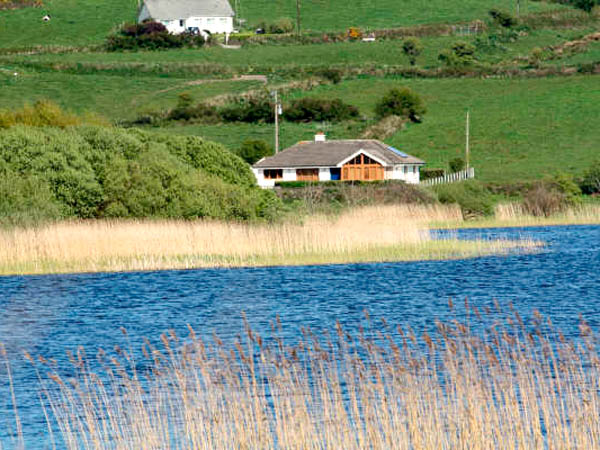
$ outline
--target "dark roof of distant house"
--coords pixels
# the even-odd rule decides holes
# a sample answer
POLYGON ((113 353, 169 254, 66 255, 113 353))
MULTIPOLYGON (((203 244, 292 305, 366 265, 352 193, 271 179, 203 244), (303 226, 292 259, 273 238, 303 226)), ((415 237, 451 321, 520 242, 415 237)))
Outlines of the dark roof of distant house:
POLYGON ((404 164, 425 164, 423 160, 397 150, 378 140, 333 140, 321 142, 301 142, 278 153, 273 156, 262 159, 252 167, 257 168, 287 168, 310 167, 335 167, 348 158, 362 151, 385 163, 384 165, 389 166, 404 164))
POLYGON ((229 17, 235 15, 228 0, 145 0, 144 3, 151 17, 156 20, 163 20, 186 19, 190 17, 229 17))

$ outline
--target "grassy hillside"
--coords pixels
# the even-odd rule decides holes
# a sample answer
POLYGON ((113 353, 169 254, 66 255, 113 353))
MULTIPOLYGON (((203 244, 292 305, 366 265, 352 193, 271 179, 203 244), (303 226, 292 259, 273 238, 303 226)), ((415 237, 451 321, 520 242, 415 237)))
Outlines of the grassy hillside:
MULTIPOLYGON (((34 45, 53 45, 76 46, 100 43, 109 32, 122 22, 136 20, 137 0, 107 0, 100 2, 92 0, 44 0, 44 7, 0 12, 0 47, 18 47, 34 45), (46 14, 51 14, 51 22, 44 22, 40 19, 46 14)), ((454 0, 374 0, 370 1, 358 0, 345 1, 337 0, 302 0, 302 29, 323 30, 344 30, 351 26, 359 26, 365 28, 381 28, 428 23, 467 21, 485 17, 490 8, 500 8, 514 11, 515 0, 465 0, 461 2, 454 0)), ((262 20, 271 21, 284 16, 295 17, 296 5, 295 0, 241 0, 239 14, 251 25, 262 20)), ((556 4, 521 0, 523 13, 558 8, 556 4)))
MULTIPOLYGON (((516 0, 368 0, 301 0, 301 16, 302 28, 321 31, 330 30, 344 30, 351 26, 357 26, 363 28, 386 28, 429 23, 446 23, 468 21, 485 17, 490 8, 498 8, 515 12, 516 0)), ((270 21, 282 17, 296 18, 296 0, 240 0, 241 6, 239 13, 240 17, 247 19, 250 24, 257 23, 262 20, 270 21)), ((528 0, 522 0, 521 13, 527 13, 556 8, 557 4, 550 4, 528 0)))
POLYGON ((107 33, 120 23, 135 20, 137 8, 137 0, 43 0, 44 6, 40 8, 26 8, 19 10, 0 11, 0 47, 17 47, 35 45, 57 45, 74 46, 95 44, 103 40, 107 33), (51 22, 43 22, 42 17, 48 13, 52 18, 51 22))
POLYGON ((520 79, 465 79, 421 80, 365 79, 345 82, 335 86, 322 86, 309 94, 322 97, 342 97, 347 101, 360 107, 363 113, 372 114, 375 103, 388 88, 402 85, 408 86, 422 95, 429 109, 422 124, 410 125, 407 130, 396 133, 388 142, 393 145, 426 160, 430 166, 445 167, 451 158, 462 155, 464 147, 465 112, 469 107, 472 115, 471 141, 473 165, 478 169, 478 177, 487 181, 516 181, 537 178, 558 171, 580 173, 593 161, 598 160, 600 147, 600 119, 597 111, 600 100, 600 87, 597 76, 579 76, 564 78, 520 79))
POLYGON ((14 108, 23 106, 24 102, 32 103, 41 99, 50 99, 63 107, 78 113, 91 112, 99 114, 113 120, 134 118, 141 112, 164 109, 175 105, 179 94, 183 92, 189 93, 198 100, 221 94, 233 94, 260 86, 258 82, 242 82, 232 81, 200 83, 184 79, 167 78, 156 76, 113 76, 104 74, 84 75, 75 75, 59 72, 39 73, 17 69, 18 76, 14 76, 14 72, 0 73, 0 108, 14 108))

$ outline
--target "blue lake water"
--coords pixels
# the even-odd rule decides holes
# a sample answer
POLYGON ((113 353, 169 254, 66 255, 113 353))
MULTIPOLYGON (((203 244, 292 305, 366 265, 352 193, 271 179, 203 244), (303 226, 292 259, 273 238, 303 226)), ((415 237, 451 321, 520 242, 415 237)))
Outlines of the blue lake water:
MULTIPOLYGON (((39 405, 37 377, 21 355, 23 350, 53 358, 66 366, 66 351, 84 347, 88 355, 94 355, 99 348, 129 345, 119 327, 127 328, 130 342, 138 349, 143 336, 158 344, 160 334, 169 329, 186 336, 188 323, 203 337, 217 333, 223 340, 233 340, 240 331, 242 310, 252 327, 267 336, 272 322, 280 316, 284 335, 293 342, 299 335, 301 327, 309 327, 316 331, 332 330, 338 320, 350 331, 363 322, 365 309, 374 317, 382 317, 392 324, 410 325, 417 330, 432 328, 435 318, 442 321, 461 314, 463 298, 479 306, 492 306, 495 298, 502 306, 512 303, 518 312, 527 318, 535 309, 547 316, 568 336, 576 336, 580 313, 597 332, 600 316, 600 226, 572 226, 517 229, 465 230, 458 232, 459 237, 513 238, 524 237, 545 241, 548 245, 538 253, 449 261, 267 268, 15 277, 0 277, 0 341, 5 344, 11 362, 18 405, 28 448, 49 448, 43 411, 39 405), (458 309, 449 311, 448 298, 454 299, 458 309)), ((10 433, 13 417, 5 369, 0 366, 0 443, 8 449, 13 443, 10 433)))

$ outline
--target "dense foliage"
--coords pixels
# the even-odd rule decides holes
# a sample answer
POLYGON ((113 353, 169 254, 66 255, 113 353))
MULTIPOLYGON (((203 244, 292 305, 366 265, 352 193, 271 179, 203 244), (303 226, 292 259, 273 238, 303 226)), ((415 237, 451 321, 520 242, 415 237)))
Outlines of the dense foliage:
POLYGON ((600 194, 600 160, 587 169, 579 185, 583 193, 588 195, 593 194, 600 194))
POLYGON ((595 6, 600 4, 599 0, 566 0, 565 3, 567 3, 571 4, 577 8, 578 8, 589 13, 591 13, 595 6))
POLYGON ((151 50, 168 49, 188 47, 189 48, 202 47, 206 42, 203 36, 189 33, 171 34, 164 25, 158 22, 147 21, 137 24, 126 24, 115 34, 108 37, 106 44, 107 51, 140 50, 151 50))
POLYGON ((473 180, 465 181, 465 182, 441 185, 434 186, 434 189, 440 202, 444 204, 459 204, 463 215, 466 219, 492 215, 494 211, 494 203, 491 195, 480 182, 473 180))
POLYGON ((258 97, 240 98, 232 104, 227 105, 220 109, 219 113, 222 120, 226 122, 266 123, 270 123, 274 122, 274 105, 268 97, 256 96, 258 97))
POLYGON ((359 110, 355 106, 347 104, 340 99, 322 99, 311 97, 306 97, 291 102, 286 108, 284 112, 284 118, 289 121, 294 122, 300 122, 323 121, 336 122, 353 119, 359 117, 359 110))
POLYGON ((489 13, 494 22, 503 27, 508 28, 515 26, 517 24, 517 20, 513 16, 506 12, 496 9, 490 9, 489 13))
POLYGON ((464 41, 457 41, 448 49, 444 49, 438 56, 439 61, 449 67, 457 68, 458 67, 465 67, 473 65, 476 61, 475 57, 476 47, 473 45, 464 41))
POLYGON ((378 117, 381 118, 393 115, 407 118, 414 122, 420 122, 422 115, 426 112, 426 108, 420 96, 407 87, 395 88, 388 91, 376 105, 375 111, 378 117))
MULTIPOLYGON (((244 122, 245 123, 272 123, 274 119, 274 104, 268 96, 264 95, 241 96, 229 103, 219 107, 205 103, 194 104, 192 98, 186 93, 180 95, 177 106, 162 116, 164 120, 175 121, 195 121, 207 124, 244 122)), ((283 119, 292 122, 302 122, 321 121, 338 122, 359 118, 359 111, 357 107, 346 103, 340 99, 323 99, 311 97, 293 100, 283 108, 283 119)), ((152 124, 154 119, 146 115, 136 119, 135 124, 152 124)))
POLYGON ((464 159, 460 157, 455 157, 449 161, 449 168, 451 173, 455 173, 461 171, 465 169, 466 163, 464 159))
POLYGON ((134 217, 195 218, 204 217, 235 220, 270 219, 276 215, 280 203, 273 194, 256 187, 254 176, 243 161, 220 145, 194 137, 180 137, 102 127, 36 128, 18 126, 0 133, 0 169, 3 181, 0 185, 0 222, 15 223, 68 217, 83 218, 134 217))
POLYGON ((235 152, 250 165, 251 165, 263 158, 269 156, 273 154, 273 148, 267 144, 264 140, 258 139, 246 139, 242 144, 240 148, 235 152))

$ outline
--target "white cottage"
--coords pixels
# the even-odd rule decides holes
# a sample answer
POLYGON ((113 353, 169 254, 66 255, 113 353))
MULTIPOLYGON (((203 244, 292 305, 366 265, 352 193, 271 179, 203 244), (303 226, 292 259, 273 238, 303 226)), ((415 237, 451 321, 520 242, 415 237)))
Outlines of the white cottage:
POLYGON ((160 22, 173 34, 178 34, 187 31, 209 32, 210 34, 223 33, 230 34, 234 28, 233 24, 234 12, 230 5, 228 0, 145 0, 138 16, 138 23, 150 19, 160 22))
POLYGON ((314 141, 301 142, 270 157, 264 158, 253 165, 252 169, 260 187, 267 188, 273 187, 277 181, 325 181, 340 180, 344 181, 357 180, 364 181, 387 180, 401 180, 413 184, 418 184, 420 180, 420 169, 426 162, 400 151, 377 140, 335 140, 327 141, 324 134, 317 134, 314 141))

